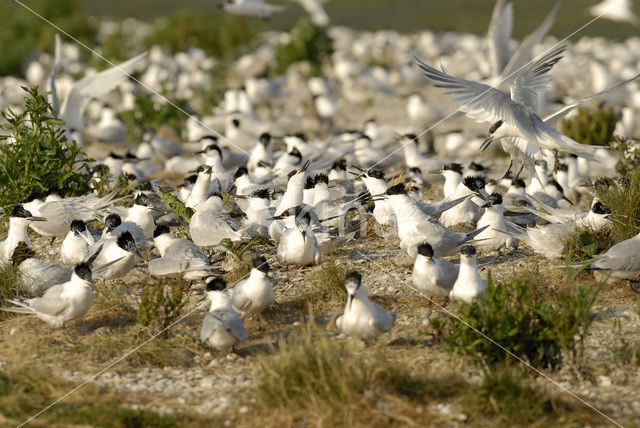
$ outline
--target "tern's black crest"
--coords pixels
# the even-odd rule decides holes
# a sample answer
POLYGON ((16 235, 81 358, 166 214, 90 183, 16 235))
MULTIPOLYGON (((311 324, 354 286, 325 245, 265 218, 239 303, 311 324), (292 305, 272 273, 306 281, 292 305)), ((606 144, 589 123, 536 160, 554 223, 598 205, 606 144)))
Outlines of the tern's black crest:
POLYGON ((29 258, 36 257, 35 251, 30 248, 24 241, 20 241, 14 250, 11 257, 11 261, 14 266, 18 266, 25 260, 29 258))
POLYGON ((105 218, 104 223, 107 229, 107 231, 110 231, 121 225, 122 221, 120 216, 118 214, 112 213, 114 214, 110 214, 105 218))
POLYGON ((168 234, 170 233, 170 229, 168 226, 164 225, 159 225, 161 226, 158 226, 154 229, 153 236, 155 238, 164 234, 168 234))
POLYGON ((396 195, 407 194, 407 191, 404 184, 400 183, 393 186, 389 187, 385 193, 388 195, 396 195))
POLYGON ((252 192, 250 195, 251 198, 268 199, 270 199, 270 190, 267 188, 262 188, 264 189, 259 189, 252 192))
POLYGON ((32 213, 24 208, 22 205, 18 205, 14 206, 10 215, 10 217, 22 218, 26 218, 33 217, 32 213))
POLYGON ((143 194, 140 194, 135 198, 134 203, 135 205, 139 205, 147 207, 152 207, 154 206, 152 201, 151 200, 147 195, 143 194))
POLYGON ((111 152, 108 157, 113 158, 111 159, 116 159, 120 160, 125 158, 124 157, 113 152, 111 152))
POLYGON ((319 174, 315 176, 314 183, 316 185, 319 183, 323 183, 328 184, 328 176, 325 174, 319 174))
POLYGON ((222 199, 222 196, 220 192, 214 191, 216 192, 212 192, 208 195, 207 199, 212 197, 216 197, 222 199))
POLYGON ((499 205, 503 203, 503 199, 501 194, 499 193, 494 193, 490 195, 487 201, 491 206, 499 205))
POLYGON ((132 152, 127 152, 125 156, 126 159, 131 160, 138 160, 138 159, 135 154, 131 153, 132 152))
POLYGON ((517 188, 525 188, 526 186, 525 182, 521 179, 513 179, 510 184, 517 188))
POLYGON ((70 231, 80 233, 85 231, 86 230, 86 226, 84 222, 84 221, 76 219, 72 221, 70 225, 70 231))
POLYGON ((298 164, 301 160, 302 162, 302 155, 299 150, 295 147, 287 154, 290 156, 291 156, 295 157, 299 159, 298 164))
POLYGON ((484 178, 480 177, 479 177, 468 176, 463 178, 463 184, 471 190, 475 192, 479 192, 481 190, 485 188, 486 183, 484 178))
POLYGON ((117 240, 117 245, 124 250, 134 254, 138 252, 138 248, 132 235, 128 230, 119 236, 117 240))
POLYGON ((33 201, 36 199, 42 199, 42 194, 38 192, 33 192, 25 196, 21 201, 21 203, 28 203, 33 201))
POLYGON ((470 245, 466 245, 461 248, 461 254, 470 256, 476 254, 476 248, 470 245))
POLYGON ((611 214, 611 210, 606 206, 599 201, 597 201, 592 208, 592 210, 595 214, 606 215, 611 214))
POLYGON ((222 152, 220 148, 217 144, 211 144, 205 148, 205 152, 209 152, 213 150, 217 151, 221 159, 222 157, 222 152))
POLYGON ((408 169, 409 173, 411 173, 417 175, 422 175, 422 172, 420 168, 418 167, 413 167, 408 169))
POLYGON ((417 248, 418 254, 428 258, 432 258, 434 254, 434 252, 432 246, 427 242, 424 241, 419 244, 417 248))
POLYGON ((385 179, 384 175, 384 171, 380 170, 369 170, 365 172, 368 177, 384 180, 385 179))
POLYGON ((486 169, 483 165, 475 162, 471 162, 469 166, 469 168, 471 171, 480 172, 487 170, 486 169))
POLYGON ((254 268, 266 274, 267 274, 269 270, 269 266, 265 257, 261 256, 260 256, 253 258, 252 263, 253 268, 254 268))
POLYGON ((417 144, 419 143, 418 138, 418 136, 414 134, 405 134, 404 137, 405 138, 411 141, 416 143, 417 144))
POLYGON ((313 189, 315 185, 314 180, 312 177, 307 177, 305 183, 304 188, 305 190, 312 189, 313 189))
POLYGON ((545 160, 541 159, 535 161, 535 165, 540 166, 542 166, 545 170, 547 167, 547 162, 545 160))
POLYGON ((259 140, 264 146, 268 146, 271 140, 271 136, 268 132, 264 132, 259 136, 259 140))
POLYGON ((184 179, 183 182, 183 187, 187 187, 194 184, 197 180, 197 176, 196 174, 192 174, 184 179))
POLYGON ((224 291, 226 288, 227 284, 225 280, 221 278, 213 278, 207 281, 206 290, 209 291, 224 291))
POLYGON ((345 159, 341 159, 333 163, 331 170, 341 171, 346 171, 347 164, 345 159))
POLYGON ((91 281, 92 279, 91 270, 87 263, 81 263, 77 265, 76 265, 74 269, 75 274, 80 278, 86 281, 91 281))
POLYGON ((360 283, 361 281, 361 275, 359 272, 355 271, 350 271, 352 272, 348 272, 345 277, 345 283, 348 282, 355 282, 360 283))
POLYGON ((232 122, 233 126, 237 128, 239 128, 240 124, 240 121, 237 119, 233 119, 232 122))
POLYGON ((558 165, 558 169, 559 171, 568 172, 568 165, 564 163, 559 163, 558 165))
POLYGON ((243 166, 240 166, 236 171, 234 175, 234 180, 242 176, 247 175, 248 175, 248 171, 247 167, 243 166))
POLYGON ((461 164, 457 163, 449 163, 444 165, 443 170, 446 170, 453 171, 461 175, 463 174, 463 167, 461 164))
POLYGON ((503 120, 499 120, 493 124, 490 128, 489 133, 490 135, 496 132, 502 125, 504 123, 503 120))
POLYGON ((201 138, 200 141, 208 141, 212 142, 209 144, 214 144, 218 142, 218 137, 215 135, 206 135, 201 138))

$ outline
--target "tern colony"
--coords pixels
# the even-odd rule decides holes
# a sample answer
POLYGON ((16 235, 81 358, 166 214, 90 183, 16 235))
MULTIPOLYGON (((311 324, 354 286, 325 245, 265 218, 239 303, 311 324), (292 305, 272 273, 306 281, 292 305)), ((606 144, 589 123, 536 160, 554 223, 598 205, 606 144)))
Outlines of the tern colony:
MULTIPOLYGON (((41 297, 11 299, 7 311, 33 314, 54 327, 84 317, 91 307, 93 282, 101 286, 136 269, 147 269, 151 276, 181 275, 188 281, 202 282, 211 305, 202 325, 201 340, 214 348, 227 349, 249 337, 242 318, 260 313, 275 301, 269 275, 270 265, 297 266, 322 265, 324 257, 362 237, 362 225, 372 221, 381 237, 394 239, 413 264, 412 286, 425 296, 441 296, 469 303, 484 296, 487 282, 478 272, 477 253, 489 250, 513 251, 524 243, 543 257, 556 258, 561 254, 563 238, 577 225, 599 230, 611 224, 611 210, 593 197, 586 183, 602 176, 613 177, 616 158, 607 150, 581 144, 557 130, 559 120, 590 100, 614 106, 623 112, 615 133, 632 137, 639 133, 640 92, 636 80, 640 58, 640 38, 614 45, 601 39, 579 39, 574 45, 544 42, 557 8, 516 49, 512 49, 513 4, 507 0, 497 0, 486 38, 465 34, 423 32, 412 36, 392 32, 358 33, 342 27, 328 27, 335 51, 322 76, 311 76, 304 64, 293 65, 283 76, 273 79, 258 76, 275 61, 274 37, 265 36, 259 49, 236 60, 233 70, 243 81, 227 90, 220 106, 188 118, 180 136, 169 137, 149 128, 143 141, 129 141, 120 114, 133 108, 134 91, 156 91, 169 86, 189 100, 208 86, 213 60, 197 49, 170 55, 157 46, 113 68, 95 74, 81 63, 77 46, 56 41, 54 58, 44 54, 28 66, 25 84, 49 85, 53 105, 65 122, 66 134, 90 149, 96 143, 110 148, 97 163, 111 174, 113 187, 121 174, 133 181, 136 190, 117 206, 116 190, 105 196, 64 197, 54 192, 28 195, 11 209, 8 237, 0 243, 0 264, 17 266, 24 289, 41 297), (255 236, 270 240, 274 246, 253 258, 250 274, 236 284, 227 284, 217 275, 210 256, 222 251, 222 241, 246 242, 255 236), (168 190, 194 212, 188 225, 190 238, 175 237, 178 218, 157 196, 160 189, 168 190), (43 261, 30 246, 28 230, 57 241, 60 259, 43 261), (500 143, 512 159, 508 171, 477 149, 500 143), (437 126, 425 135, 423 131, 449 116, 456 107, 469 118, 454 117, 460 131, 437 126), (361 103, 377 106, 368 118, 348 119, 342 112, 366 108, 361 103), (475 228, 466 234, 449 230, 462 223, 475 228), (578 201, 593 199, 587 212, 576 209, 578 201), (124 73, 140 72, 139 88, 124 73), (423 196, 429 188, 442 197, 428 201, 423 196), (371 66, 371 59, 384 59, 390 66, 371 66), (442 258, 459 255, 459 264, 442 258)), ((346 276, 347 305, 335 324, 343 334, 369 340, 391 330, 397 314, 369 300, 361 273, 353 271, 346 276)), ((640 271, 637 237, 620 243, 592 261, 588 267, 612 278, 635 279, 640 271)), ((279 12, 281 8, 257 2, 227 0, 222 7, 229 12, 261 15, 279 12)), ((1 87, 2 106, 20 105, 17 79, 4 78, 1 87)), ((317 25, 328 25, 327 17, 317 10, 317 25)), ((300 2, 321 9, 322 2, 300 2)))

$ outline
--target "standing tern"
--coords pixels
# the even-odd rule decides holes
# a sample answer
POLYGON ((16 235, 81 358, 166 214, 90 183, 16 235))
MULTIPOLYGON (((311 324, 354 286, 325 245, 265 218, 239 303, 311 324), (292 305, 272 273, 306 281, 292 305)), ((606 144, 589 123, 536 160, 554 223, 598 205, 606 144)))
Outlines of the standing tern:
POLYGON ((412 277, 413 285, 419 290, 424 292, 429 296, 439 296, 448 297, 451 290, 458 276, 460 265, 448 261, 435 258, 433 249, 428 242, 424 241, 417 245, 417 256, 413 266, 412 277))
POLYGON ((375 302, 370 301, 362 283, 361 275, 358 272, 354 271, 347 274, 345 280, 345 287, 347 291, 347 302, 343 314, 336 319, 336 324, 338 328, 343 334, 356 337, 364 340, 369 339, 373 339, 381 335, 390 331, 396 319, 396 311, 388 312, 375 302))
POLYGON ((13 207, 9 220, 9 230, 6 239, 0 243, 0 267, 8 263, 19 243, 22 242, 29 244, 28 232, 28 228, 31 223, 37 221, 42 222, 47 220, 41 217, 35 217, 21 205, 17 205, 13 207))
POLYGON ((81 220, 76 219, 71 222, 70 229, 63 241, 60 249, 60 253, 63 264, 70 266, 74 266, 85 260, 89 254, 89 248, 96 242, 93 236, 87 228, 85 223, 81 220))
POLYGON ((476 249, 472 246, 468 245, 461 248, 460 267, 457 279, 452 288, 450 294, 450 298, 454 300, 460 300, 466 303, 471 303, 476 299, 486 297, 486 293, 487 281, 481 277, 478 271, 476 249))

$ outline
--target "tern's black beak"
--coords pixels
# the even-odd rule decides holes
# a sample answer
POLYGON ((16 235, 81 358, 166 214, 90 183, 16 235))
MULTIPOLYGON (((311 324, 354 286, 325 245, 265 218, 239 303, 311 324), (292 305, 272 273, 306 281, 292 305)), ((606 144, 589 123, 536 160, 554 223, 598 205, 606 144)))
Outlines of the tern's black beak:
POLYGON ((355 299, 355 294, 349 294, 348 297, 348 307, 350 311, 351 309, 352 304, 354 297, 355 299))

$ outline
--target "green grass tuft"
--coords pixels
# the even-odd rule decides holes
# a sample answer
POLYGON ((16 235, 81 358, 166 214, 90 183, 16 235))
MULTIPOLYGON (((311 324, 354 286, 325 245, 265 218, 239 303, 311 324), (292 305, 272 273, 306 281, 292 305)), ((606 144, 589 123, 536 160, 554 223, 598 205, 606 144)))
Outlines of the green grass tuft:
POLYGON ((563 119, 561 123, 562 132, 579 143, 591 145, 606 146, 611 142, 615 128, 619 115, 610 107, 605 107, 595 110, 584 107, 580 107, 576 116, 567 119, 563 119))

